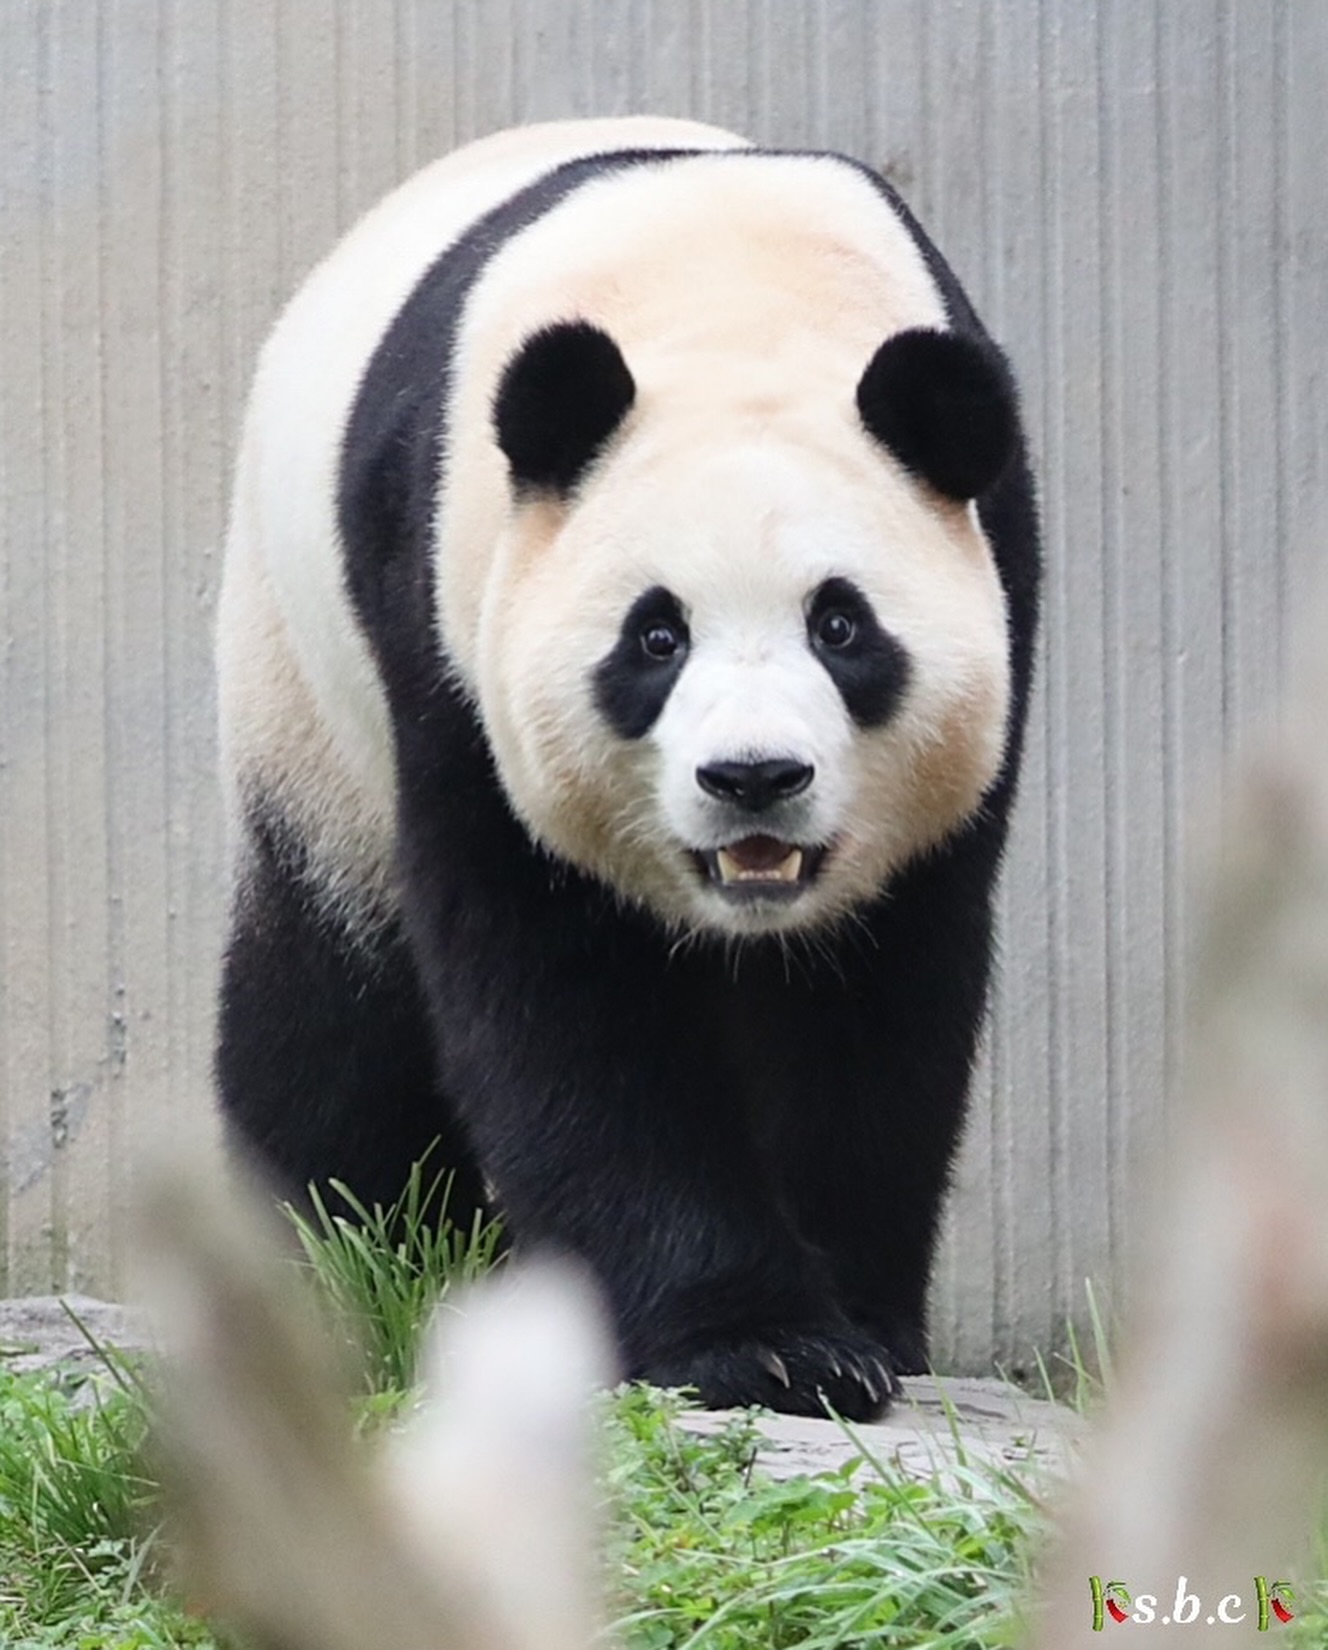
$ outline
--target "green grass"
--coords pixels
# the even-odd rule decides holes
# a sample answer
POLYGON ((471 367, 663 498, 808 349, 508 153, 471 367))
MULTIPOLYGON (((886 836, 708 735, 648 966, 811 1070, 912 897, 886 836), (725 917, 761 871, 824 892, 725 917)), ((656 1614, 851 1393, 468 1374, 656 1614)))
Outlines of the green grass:
POLYGON ((753 1646, 822 1650, 898 1646, 961 1646, 973 1650, 1010 1643, 1032 1535, 1043 1523, 1037 1502, 1016 1476, 960 1462, 946 1483, 913 1481, 859 1457, 832 1474, 775 1482, 752 1470, 757 1433, 751 1419, 739 1418, 717 1439, 698 1439, 675 1424, 682 1402, 675 1396, 636 1388, 617 1394, 609 1414, 609 1482, 618 1510, 610 1544, 609 1573, 618 1583, 619 1636, 634 1650, 747 1650, 753 1646))
POLYGON ((90 1650, 103 1645, 132 1650, 211 1643, 204 1626, 187 1618, 161 1587, 158 1566, 159 1541, 155 1527, 155 1486, 141 1465, 147 1422, 146 1396, 117 1363, 110 1367, 122 1377, 72 1385, 46 1375, 18 1375, 0 1365, 0 1644, 11 1650, 40 1646, 90 1650))
MULTIPOLYGON (((960 1468, 958 1488, 915 1483, 889 1475, 880 1483, 864 1479, 861 1461, 831 1476, 772 1482, 753 1470, 756 1428, 743 1418, 717 1438, 694 1437, 676 1423, 685 1403, 677 1396, 628 1387, 604 1400, 606 1488, 611 1501, 606 1568, 619 1641, 630 1650, 646 1650, 918 1645, 986 1647, 1009 1643, 1009 1618, 1037 1508, 1013 1477, 960 1468)), ((163 1582, 152 1485, 138 1464, 145 1427, 145 1402, 134 1386, 103 1388, 88 1408, 76 1409, 76 1394, 45 1378, 0 1372, 0 1642, 9 1650, 39 1646, 205 1647, 219 1644, 205 1624, 186 1615, 163 1582)))
MULTIPOLYGON (((677 1396, 631 1387, 604 1398, 607 1565, 616 1641, 628 1650, 858 1650, 905 1646, 986 1650, 1014 1643, 1017 1602, 1047 1531, 1035 1491, 1017 1475, 960 1458, 944 1481, 918 1482, 859 1458, 835 1473, 774 1483, 754 1468, 756 1426, 742 1417, 717 1437, 696 1437, 677 1424, 684 1402, 677 1396)), ((159 1650, 187 1646, 216 1650, 223 1642, 208 1624, 188 1615, 169 1591, 152 1477, 142 1464, 149 1398, 135 1369, 108 1353, 108 1373, 90 1389, 57 1377, 14 1374, 0 1361, 0 1644, 7 1650, 159 1650)), ((327 1305, 332 1331, 358 1348, 364 1380, 360 1422, 369 1429, 389 1422, 410 1402, 416 1342, 438 1296, 488 1270, 499 1258, 500 1236, 492 1226, 437 1231, 422 1216, 435 1189, 420 1170, 394 1211, 359 1210, 355 1225, 317 1203, 310 1218, 293 1217, 304 1267, 327 1305)), ((1328 1646, 1328 1613, 1299 1621, 1280 1641, 1299 1650, 1328 1646)), ((1095 1319, 1098 1364, 1107 1369, 1105 1335, 1095 1319)))

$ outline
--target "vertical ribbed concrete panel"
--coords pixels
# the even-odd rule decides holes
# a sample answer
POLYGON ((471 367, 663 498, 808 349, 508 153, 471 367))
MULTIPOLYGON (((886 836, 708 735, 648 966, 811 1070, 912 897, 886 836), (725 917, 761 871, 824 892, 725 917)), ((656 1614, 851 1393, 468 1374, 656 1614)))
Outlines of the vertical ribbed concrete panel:
POLYGON ((0 1068, 0 1289, 118 1288, 133 1166, 157 1139, 208 1127, 210 1022, 221 904, 209 633, 237 416, 259 344, 285 296, 355 215, 400 177, 453 144, 517 120, 654 109, 731 124, 770 144, 840 147, 883 169, 913 203, 1017 363, 1042 480, 1048 551, 1047 615, 1024 791, 1003 898, 1003 975, 936 1288, 937 1356, 948 1365, 1018 1367, 1085 1314, 1084 1278, 1110 1285, 1129 1251, 1134 1191, 1165 1150, 1165 1094, 1181 1049, 1189 830, 1215 799, 1219 760, 1250 745, 1275 698, 1288 631, 1323 551, 1328 505, 1328 188, 1320 107, 1328 77, 1328 9, 1309 0, 1002 0, 104 0, 0 7, 0 1068))

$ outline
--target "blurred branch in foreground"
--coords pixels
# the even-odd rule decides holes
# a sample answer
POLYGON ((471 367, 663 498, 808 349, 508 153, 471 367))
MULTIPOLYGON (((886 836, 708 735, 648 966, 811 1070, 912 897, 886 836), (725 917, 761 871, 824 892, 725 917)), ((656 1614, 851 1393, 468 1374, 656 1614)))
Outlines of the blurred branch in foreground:
POLYGON ((556 1650, 586 1650, 599 1623, 587 1401, 612 1368, 607 1339, 592 1301, 577 1276, 547 1266, 491 1280, 459 1309, 445 1310, 432 1332, 425 1406, 404 1431, 375 1454, 352 1439, 347 1385, 328 1368, 333 1354, 291 1269, 277 1265, 267 1212, 176 1169, 156 1180, 142 1216, 144 1284, 169 1352, 159 1431, 167 1489, 188 1587, 198 1602, 244 1632, 258 1650, 556 1650))
POLYGON ((1109 1410, 1086 1455, 1060 1556, 1054 1561, 1038 1643, 1047 1650, 1073 1650, 1095 1643, 1088 1578, 1115 1578, 1157 1597, 1157 1620, 1174 1607, 1180 1576, 1203 1605, 1187 1641, 1233 1647, 1262 1640, 1253 1579, 1305 1576, 1328 1478, 1328 645, 1328 626, 1321 626, 1295 677, 1281 728, 1234 781, 1220 850, 1212 856, 1188 1041, 1188 1074, 1168 1157, 1167 1199, 1109 1410), (1213 1618, 1217 1602, 1241 1594, 1238 1625, 1213 1618))

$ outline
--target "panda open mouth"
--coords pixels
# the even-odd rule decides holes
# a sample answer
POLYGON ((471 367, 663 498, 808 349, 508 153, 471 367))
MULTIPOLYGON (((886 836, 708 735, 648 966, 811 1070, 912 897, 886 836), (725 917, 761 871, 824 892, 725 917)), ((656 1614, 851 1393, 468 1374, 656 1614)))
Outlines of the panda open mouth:
POLYGON ((753 835, 711 850, 697 851, 695 858, 713 886, 728 897, 767 897, 792 898, 805 889, 814 878, 825 856, 825 848, 799 845, 764 835, 753 835))

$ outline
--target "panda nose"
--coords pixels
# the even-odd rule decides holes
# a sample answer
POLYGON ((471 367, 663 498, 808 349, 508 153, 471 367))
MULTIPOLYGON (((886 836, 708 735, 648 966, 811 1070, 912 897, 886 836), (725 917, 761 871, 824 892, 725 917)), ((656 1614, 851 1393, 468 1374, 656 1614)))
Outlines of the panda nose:
POLYGON ((697 783, 710 795, 754 814, 776 803, 794 797, 807 789, 815 775, 813 766, 789 758, 752 762, 716 762, 700 766, 696 772, 697 783))

